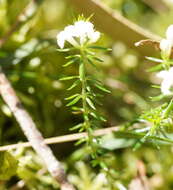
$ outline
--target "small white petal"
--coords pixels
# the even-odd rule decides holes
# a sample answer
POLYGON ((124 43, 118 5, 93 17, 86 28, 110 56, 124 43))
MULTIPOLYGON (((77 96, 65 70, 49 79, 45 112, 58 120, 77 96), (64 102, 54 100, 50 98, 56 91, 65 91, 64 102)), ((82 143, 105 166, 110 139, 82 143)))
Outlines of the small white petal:
POLYGON ((162 39, 160 43, 160 49, 163 51, 165 51, 167 48, 169 44, 169 41, 165 39, 162 39))
POLYGON ((58 44, 60 48, 64 48, 65 42, 66 41, 67 41, 74 46, 76 46, 79 44, 74 40, 73 36, 74 37, 76 36, 76 32, 74 26, 70 25, 70 26, 65 27, 64 31, 60 32, 57 36, 57 44, 58 44))
POLYGON ((170 75, 173 77, 173 68, 172 66, 169 70, 170 75))
POLYGON ((157 76, 163 79, 161 83, 161 92, 165 95, 170 95, 171 93, 170 89, 173 85, 173 67, 172 67, 167 71, 162 71, 158 73, 157 72, 157 76))
POLYGON ((90 44, 91 43, 92 43, 96 42, 99 38, 100 37, 100 33, 99 32, 95 32, 94 29, 94 25, 91 23, 87 21, 86 22, 82 21, 79 21, 75 23, 76 30, 78 31, 78 36, 80 39, 80 44, 84 44, 88 39, 90 44))
POLYGON ((168 71, 161 71, 155 75, 158 76, 156 77, 163 78, 163 79, 167 76, 168 72, 168 71))
POLYGON ((170 89, 172 85, 172 83, 166 80, 164 80, 161 85, 161 92, 165 95, 170 95, 171 93, 170 89))
POLYGON ((65 26, 64 33, 66 42, 67 40, 71 45, 76 46, 78 46, 78 44, 74 38, 75 37, 77 37, 79 35, 77 34, 78 32, 75 27, 74 25, 70 25, 66 27, 65 26))
POLYGON ((93 33, 94 31, 93 27, 94 27, 92 23, 83 21, 79 21, 75 22, 74 26, 75 26, 78 36, 80 40, 80 44, 84 44, 88 39, 88 33, 93 33))
POLYGON ((74 25, 79 31, 78 32, 83 34, 86 33, 87 33, 94 30, 93 27, 94 29, 94 25, 91 23, 87 21, 86 22, 84 21, 78 21, 74 23, 74 25))
POLYGON ((173 46, 173 25, 170 25, 167 29, 166 33, 166 37, 171 43, 173 46))
POLYGON ((171 52, 172 45, 170 41, 166 39, 162 39, 160 43, 160 48, 165 55, 169 57, 171 52))
POLYGON ((94 32, 89 34, 88 33, 88 38, 91 40, 88 40, 92 43, 96 42, 100 37, 100 32, 94 32))
POLYGON ((60 32, 57 36, 57 43, 61 49, 64 48, 65 39, 64 36, 64 31, 60 32))
POLYGON ((75 27, 76 26, 70 25, 66 27, 65 27, 64 31, 66 34, 66 36, 71 38, 72 37, 77 37, 77 31, 75 27))

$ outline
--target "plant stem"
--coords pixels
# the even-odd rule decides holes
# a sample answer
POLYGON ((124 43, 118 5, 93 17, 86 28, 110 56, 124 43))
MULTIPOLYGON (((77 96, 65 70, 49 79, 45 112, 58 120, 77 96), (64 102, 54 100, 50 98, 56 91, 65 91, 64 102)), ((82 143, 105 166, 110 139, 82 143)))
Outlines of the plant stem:
POLYGON ((86 58, 85 55, 84 50, 81 50, 82 60, 80 63, 80 67, 82 67, 83 68, 81 72, 83 72, 82 77, 80 78, 82 85, 82 100, 83 112, 83 116, 85 128, 88 135, 88 136, 89 142, 91 138, 91 134, 89 129, 91 128, 90 122, 89 119, 89 112, 86 99, 87 97, 87 92, 86 87, 87 89, 86 73, 86 69, 85 62, 86 58))
POLYGON ((92 134, 93 132, 90 119, 89 118, 89 111, 90 111, 87 104, 87 86, 86 65, 87 60, 86 57, 85 52, 83 48, 81 48, 81 59, 82 57, 80 64, 79 72, 83 72, 82 73, 82 74, 80 73, 80 78, 82 85, 82 97, 83 115, 85 129, 87 133, 87 144, 91 149, 91 154, 92 158, 96 159, 97 157, 97 147, 95 145, 96 142, 94 142, 95 138, 93 134, 92 134))

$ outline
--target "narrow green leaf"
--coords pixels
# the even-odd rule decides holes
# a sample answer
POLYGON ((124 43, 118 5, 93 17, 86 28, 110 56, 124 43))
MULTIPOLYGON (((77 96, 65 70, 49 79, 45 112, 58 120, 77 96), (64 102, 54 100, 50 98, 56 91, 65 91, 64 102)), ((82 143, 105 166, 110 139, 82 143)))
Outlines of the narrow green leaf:
POLYGON ((146 56, 145 58, 148 60, 159 63, 162 63, 163 61, 164 60, 153 57, 150 57, 146 56))
POLYGON ((80 140, 75 143, 75 145, 79 145, 85 142, 86 142, 86 138, 81 138, 80 140))
POLYGON ((89 46, 88 48, 94 49, 98 49, 106 51, 112 51, 112 49, 111 48, 107 48, 99 46, 89 46))
POLYGON ((82 128, 80 128, 78 132, 82 132, 86 130, 85 129, 84 127, 82 128))
POLYGON ((80 100, 81 96, 80 94, 79 96, 78 96, 70 102, 66 105, 69 106, 76 104, 79 100, 80 100))
POLYGON ((67 77, 63 77, 58 80, 61 80, 62 81, 76 79, 74 78, 79 78, 79 76, 69 76, 67 77))
POLYGON ((64 49, 57 49, 58 52, 67 52, 73 49, 69 48, 66 48, 64 49))
POLYGON ((148 97, 153 101, 159 101, 165 97, 166 96, 162 94, 154 97, 148 97))
POLYGON ((72 114, 77 115, 84 113, 81 111, 72 111, 72 114))
POLYGON ((88 92, 91 92, 91 88, 92 87, 88 86, 86 88, 88 92))
POLYGON ((78 59, 74 59, 70 61, 63 65, 63 67, 66 67, 70 65, 75 63, 77 60, 78 59))
POLYGON ((83 126, 83 123, 79 123, 81 124, 78 124, 70 128, 70 131, 79 129, 80 128, 83 126))
POLYGON ((66 98, 65 99, 65 100, 69 100, 75 98, 75 97, 81 95, 79 94, 75 94, 70 96, 66 98))
POLYGON ((106 122, 106 119, 102 116, 94 112, 90 112, 90 116, 91 114, 95 119, 100 120, 104 122, 106 122))
POLYGON ((112 92, 110 91, 104 87, 96 83, 94 85, 99 89, 105 92, 110 93, 112 92))
POLYGON ((160 85, 151 85, 151 87, 160 89, 161 88, 160 85))
POLYGON ((91 58, 99 62, 105 62, 103 60, 95 56, 92 56, 91 58))
POLYGON ((87 76, 87 80, 93 83, 97 83, 101 85, 102 85, 102 82, 100 80, 96 79, 95 78, 91 76, 87 76))
POLYGON ((77 58, 81 58, 81 55, 77 54, 76 55, 72 55, 64 57, 67 59, 77 58))
POLYGON ((86 100, 88 104, 92 109, 96 110, 96 109, 92 101, 88 98, 86 98, 86 100))
POLYGON ((83 108, 78 107, 74 106, 73 105, 72 110, 76 111, 80 111, 83 112, 83 108))
POLYGON ((88 55, 94 56, 95 54, 95 52, 91 51, 87 49, 86 51, 85 49, 85 53, 88 55))
POLYGON ((108 168, 105 162, 101 161, 99 164, 102 169, 106 171, 108 170, 108 168))
POLYGON ((161 64, 154 66, 146 70, 149 72, 153 72, 158 71, 162 69, 162 64, 161 64))
POLYGON ((79 83, 80 85, 80 80, 76 80, 67 90, 71 90, 77 86, 79 83))

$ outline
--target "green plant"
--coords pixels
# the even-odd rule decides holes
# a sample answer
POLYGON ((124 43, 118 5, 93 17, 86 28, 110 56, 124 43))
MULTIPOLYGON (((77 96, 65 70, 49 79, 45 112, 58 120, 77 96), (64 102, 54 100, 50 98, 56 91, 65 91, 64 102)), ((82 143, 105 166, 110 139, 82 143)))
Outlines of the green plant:
POLYGON ((71 90, 77 86, 80 86, 81 92, 71 95, 65 99, 69 101, 67 106, 71 106, 74 113, 78 114, 79 113, 83 115, 83 122, 72 127, 70 130, 78 130, 79 132, 86 131, 88 135, 87 137, 79 140, 77 144, 81 143, 86 142, 88 147, 90 147, 91 156, 93 160, 94 158, 93 164, 95 165, 100 164, 104 169, 105 165, 101 162, 99 162, 98 156, 102 153, 98 145, 100 140, 93 135, 93 130, 101 126, 100 122, 105 122, 106 120, 98 111, 96 107, 97 104, 101 105, 99 100, 102 96, 98 90, 103 92, 110 93, 110 91, 104 87, 101 81, 94 77, 94 75, 88 75, 87 70, 88 65, 98 68, 95 62, 102 62, 102 60, 95 55, 97 54, 93 51, 96 49, 108 51, 109 49, 98 46, 91 45, 96 42, 100 38, 100 33, 94 30, 94 25, 90 22, 82 17, 79 17, 78 21, 75 22, 74 25, 67 26, 64 30, 57 35, 57 42, 61 49, 58 49, 58 51, 71 53, 65 58, 69 61, 63 66, 66 67, 72 64, 76 64, 78 67, 78 75, 74 76, 70 76, 64 77, 60 79, 61 81, 70 80, 74 80, 73 84, 66 90, 71 90), (65 42, 73 46, 68 48, 64 48, 65 42))

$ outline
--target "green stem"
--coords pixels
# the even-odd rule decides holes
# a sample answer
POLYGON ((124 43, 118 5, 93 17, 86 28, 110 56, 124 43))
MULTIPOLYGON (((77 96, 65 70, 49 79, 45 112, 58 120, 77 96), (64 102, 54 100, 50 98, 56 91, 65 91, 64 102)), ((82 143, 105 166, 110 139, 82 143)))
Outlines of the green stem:
POLYGON ((85 53, 85 52, 81 47, 81 61, 79 67, 79 73, 82 86, 82 98, 83 114, 84 126, 86 131, 88 135, 87 144, 91 149, 91 154, 92 158, 96 159, 97 157, 97 147, 94 141, 95 138, 92 133, 92 129, 91 122, 89 116, 89 108, 87 104, 87 86, 86 71, 86 67, 87 59, 85 53))
POLYGON ((87 97, 87 86, 86 73, 86 69, 85 62, 86 58, 85 53, 83 49, 81 49, 82 61, 80 62, 79 71, 80 78, 82 85, 82 101, 83 111, 83 115, 84 123, 86 131, 88 134, 88 144, 92 144, 92 138, 91 129, 90 131, 91 127, 91 126, 89 118, 89 112, 86 99, 87 97))

